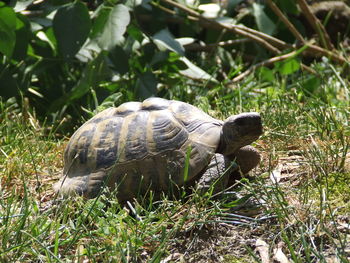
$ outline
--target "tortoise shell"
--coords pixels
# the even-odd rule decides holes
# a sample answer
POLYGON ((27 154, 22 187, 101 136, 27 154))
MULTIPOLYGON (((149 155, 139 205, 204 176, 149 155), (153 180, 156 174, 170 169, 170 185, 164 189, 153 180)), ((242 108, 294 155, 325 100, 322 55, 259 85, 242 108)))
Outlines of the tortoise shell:
POLYGON ((104 184, 108 186, 113 190, 117 187, 117 196, 120 201, 133 199, 137 194, 142 194, 151 189, 158 191, 166 191, 174 183, 179 186, 184 185, 185 181, 195 180, 207 166, 218 147, 220 140, 220 135, 223 122, 213 118, 197 108, 187 103, 157 98, 150 98, 142 102, 131 102, 125 103, 116 108, 109 108, 101 112, 80 127, 72 136, 66 148, 64 156, 64 168, 62 180, 56 184, 55 190, 68 194, 74 192, 90 198, 95 197, 99 192, 104 184), (188 178, 184 177, 184 168, 188 161, 188 178))

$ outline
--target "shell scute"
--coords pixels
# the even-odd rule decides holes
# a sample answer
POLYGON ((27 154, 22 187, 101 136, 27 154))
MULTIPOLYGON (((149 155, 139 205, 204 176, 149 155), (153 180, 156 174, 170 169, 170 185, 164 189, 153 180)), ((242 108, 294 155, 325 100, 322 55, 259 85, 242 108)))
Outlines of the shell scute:
POLYGON ((163 110, 168 108, 171 103, 171 101, 164 99, 160 98, 156 98, 152 97, 147 99, 142 102, 142 109, 145 110, 151 111, 156 110, 163 110))
POLYGON ((155 143, 157 152, 163 152, 163 151, 176 149, 181 147, 188 138, 188 133, 179 121, 175 119, 173 115, 169 112, 164 110, 159 112, 156 116, 154 116, 152 124, 153 140, 155 143))
MULTIPOLYGON (((136 112, 140 110, 142 106, 142 103, 140 102, 127 102, 125 103, 124 103, 115 109, 115 114, 118 114, 120 116, 124 116, 134 112, 136 112)), ((105 113, 108 114, 108 112, 105 113)))
POLYGON ((136 160, 145 158, 148 153, 147 145, 146 140, 148 130, 148 126, 147 121, 148 123, 149 112, 145 111, 140 111, 130 116, 130 121, 127 128, 128 131, 125 140, 125 160, 136 160))
POLYGON ((120 135, 120 131, 122 124, 122 118, 115 118, 111 119, 106 119, 103 124, 101 122, 100 129, 97 131, 99 136, 94 138, 95 143, 94 147, 96 150, 96 169, 105 168, 110 167, 115 164, 118 158, 117 153, 118 155, 118 144, 120 135))
POLYGON ((75 157, 76 156, 71 156, 78 154, 78 158, 80 162, 80 164, 86 164, 88 161, 90 146, 92 143, 92 139, 95 133, 96 127, 97 126, 91 125, 87 125, 84 130, 83 128, 81 131, 77 137, 78 137, 76 141, 72 141, 72 144, 69 146, 73 149, 70 151, 71 159, 75 157))

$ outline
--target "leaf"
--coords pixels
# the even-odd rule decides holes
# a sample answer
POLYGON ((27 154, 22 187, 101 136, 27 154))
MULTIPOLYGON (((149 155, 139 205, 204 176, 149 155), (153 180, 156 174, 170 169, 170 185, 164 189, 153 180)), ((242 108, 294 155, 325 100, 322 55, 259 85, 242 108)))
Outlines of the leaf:
POLYGON ((215 3, 210 3, 206 4, 202 4, 198 6, 198 8, 201 12, 202 11, 201 15, 207 18, 212 19, 216 18, 219 16, 221 9, 220 5, 215 3))
POLYGON ((16 15, 12 8, 5 6, 0 1, 0 52, 4 54, 6 56, 10 58, 12 55, 15 46, 16 40, 16 36, 15 32, 16 28, 16 15))
POLYGON ((188 37, 184 37, 182 38, 176 38, 175 40, 182 46, 191 44, 196 42, 196 40, 197 39, 188 37))
MULTIPOLYGON (((159 51, 161 52, 156 52, 153 56, 151 61, 150 64, 152 67, 154 69, 161 66, 163 63, 168 61, 169 56, 169 52, 165 51, 159 51)), ((171 52, 171 54, 176 54, 172 52, 171 52)))
POLYGON ((213 77, 203 70, 195 65, 191 62, 185 57, 180 57, 180 59, 179 60, 185 63, 188 68, 180 71, 181 74, 188 77, 192 79, 199 80, 204 80, 208 81, 208 80, 212 81, 216 83, 218 81, 213 78, 213 77))
POLYGON ((233 13, 237 5, 239 4, 244 0, 228 0, 227 3, 227 12, 229 15, 233 13))
POLYGON ((275 31, 276 26, 266 14, 264 11, 264 5, 259 4, 257 3, 253 3, 253 14, 254 16, 259 30, 264 33, 270 35, 275 31))
POLYGON ((128 62, 129 59, 126 53, 123 49, 122 47, 116 46, 109 52, 109 57, 110 59, 113 64, 115 70, 122 75, 127 73, 129 71, 129 67, 128 62))
POLYGON ((123 36, 126 31, 127 27, 130 22, 130 16, 128 8, 125 5, 119 4, 112 8, 104 6, 100 9, 97 15, 97 18, 94 24, 93 29, 92 36, 93 40, 97 42, 100 48, 104 50, 111 50, 115 46, 119 44, 124 40, 123 36))
POLYGON ((283 63, 281 67, 279 67, 278 71, 283 75, 289 75, 295 72, 300 69, 300 62, 296 59, 290 59, 284 62, 283 63))
POLYGON ((18 60, 22 60, 27 56, 27 52, 31 33, 30 28, 30 24, 27 18, 21 14, 17 14, 16 23, 16 41, 13 53, 13 59, 18 60))
POLYGON ((231 26, 237 24, 237 21, 234 19, 230 17, 225 16, 221 16, 217 18, 216 17, 215 21, 219 22, 219 23, 224 25, 231 26))
POLYGON ((167 49, 179 54, 182 56, 186 55, 185 54, 185 51, 182 45, 176 40, 175 39, 167 29, 164 29, 158 32, 152 37, 154 42, 158 47, 160 50, 164 50, 167 49))
POLYGON ((81 97, 85 95, 89 90, 94 88, 98 85, 101 80, 105 79, 107 74, 108 74, 108 69, 105 60, 105 55, 102 51, 94 60, 89 63, 82 74, 82 76, 75 87, 74 87, 68 95, 68 100, 72 101, 81 97))
POLYGON ((136 96, 140 99, 144 99, 148 98, 157 94, 157 85, 158 83, 156 78, 152 72, 148 71, 139 76, 139 77, 136 82, 136 88, 135 92, 136 96))
POLYGON ((120 98, 122 98, 123 94, 121 92, 117 92, 110 95, 105 99, 104 100, 97 108, 97 112, 100 112, 110 107, 114 107, 116 105, 120 98))
POLYGON ((285 12, 290 14, 297 15, 299 14, 299 11, 297 6, 297 2, 294 0, 276 0, 276 3, 282 11, 286 11, 285 12))
POLYGON ((14 75, 10 68, 0 64, 0 81, 1 85, 0 92, 0 98, 2 97, 6 99, 12 97, 17 96, 19 93, 18 85, 17 80, 14 75))
POLYGON ((68 59, 74 57, 76 53, 80 50, 87 38, 89 34, 91 26, 91 22, 87 7, 79 1, 75 1, 74 3, 66 5, 60 8, 56 13, 53 20, 53 28, 55 36, 57 40, 59 50, 64 58, 68 59))
POLYGON ((135 39, 135 40, 140 42, 141 43, 144 38, 143 35, 142 31, 137 27, 131 24, 130 24, 127 29, 128 35, 133 36, 131 37, 135 39))
POLYGON ((265 67, 261 67, 259 70, 259 75, 263 80, 272 82, 273 81, 275 80, 273 71, 270 69, 265 67))
MULTIPOLYGON (((45 31, 39 31, 36 35, 37 38, 48 44, 48 45, 53 51, 55 50, 55 46, 50 39, 46 33, 43 32, 45 31)), ((48 32, 49 32, 51 28, 47 31, 48 32)))
POLYGON ((273 254, 273 259, 279 263, 290 263, 290 262, 287 257, 283 252, 282 250, 283 246, 283 242, 279 242, 277 246, 277 248, 275 248, 273 252, 274 256, 273 254))
POLYGON ((279 183, 281 179, 281 174, 283 167, 282 163, 281 165, 280 163, 272 172, 271 170, 270 176, 270 180, 275 184, 279 183))
POLYGON ((268 263, 270 262, 269 255, 269 246, 265 241, 261 239, 257 239, 255 244, 256 248, 257 252, 258 251, 261 258, 261 262, 264 263, 268 263))
POLYGON ((19 0, 17 1, 16 2, 16 3, 14 7, 14 11, 16 12, 20 12, 25 10, 34 0, 19 0))
POLYGON ((315 76, 311 76, 302 81, 302 87, 308 94, 312 94, 320 87, 321 79, 315 76))
POLYGON ((123 3, 129 8, 131 9, 129 10, 132 10, 137 6, 141 5, 143 1, 144 0, 127 0, 123 3))

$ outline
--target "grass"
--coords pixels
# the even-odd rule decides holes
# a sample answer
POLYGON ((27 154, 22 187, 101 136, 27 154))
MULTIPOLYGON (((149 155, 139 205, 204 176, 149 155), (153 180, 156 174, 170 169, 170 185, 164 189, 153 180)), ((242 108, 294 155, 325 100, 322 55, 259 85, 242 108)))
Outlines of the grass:
POLYGON ((264 120, 265 132, 256 144, 263 154, 261 165, 252 174, 253 180, 242 179, 235 189, 240 199, 224 198, 219 199, 194 194, 183 200, 169 200, 165 198, 156 202, 143 202, 121 207, 116 200, 110 199, 107 207, 105 197, 86 201, 78 197, 63 200, 56 197, 51 188, 58 178, 63 165, 62 154, 68 138, 58 139, 52 134, 47 134, 48 127, 41 127, 34 115, 18 106, 14 101, 2 102, 0 106, 0 262, 162 262, 260 262, 261 256, 256 249, 256 240, 262 240, 266 242, 271 259, 279 248, 281 253, 294 262, 349 262, 350 256, 350 190, 350 160, 345 157, 350 148, 349 101, 340 96, 346 92, 344 85, 338 85, 340 75, 330 74, 313 94, 303 89, 303 79, 295 77, 292 82, 287 78, 268 83, 250 78, 239 88, 228 92, 221 87, 212 90, 205 99, 197 99, 195 103, 213 115, 222 118, 239 111, 255 110, 261 112, 264 120))

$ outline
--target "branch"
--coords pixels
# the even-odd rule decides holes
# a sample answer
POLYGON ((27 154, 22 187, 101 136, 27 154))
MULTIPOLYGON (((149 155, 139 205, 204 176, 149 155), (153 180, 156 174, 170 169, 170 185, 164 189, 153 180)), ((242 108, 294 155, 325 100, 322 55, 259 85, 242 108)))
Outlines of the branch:
POLYGON ((274 12, 282 21, 287 27, 290 31, 296 38, 297 39, 303 43, 305 43, 305 39, 303 37, 299 32, 294 26, 282 12, 275 3, 271 0, 267 0, 267 2, 270 7, 274 12))
POLYGON ((292 45, 285 42, 272 36, 268 35, 264 33, 242 25, 230 25, 231 27, 245 31, 249 33, 257 36, 269 42, 270 44, 275 46, 280 49, 285 49, 294 47, 292 45))
POLYGON ((330 50, 334 49, 334 47, 331 42, 329 36, 327 32, 322 24, 312 12, 309 7, 305 0, 297 0, 299 6, 308 21, 318 35, 321 41, 321 43, 326 49, 330 50))
POLYGON ((218 28, 225 29, 227 30, 246 37, 251 39, 259 43, 272 52, 277 54, 280 53, 280 50, 269 43, 260 37, 261 36, 251 34, 251 33, 245 30, 241 27, 229 25, 217 22, 218 21, 208 19, 202 16, 197 12, 189 8, 171 0, 160 0, 163 2, 184 11, 192 16, 193 16, 199 19, 199 21, 217 26, 218 28))
POLYGON ((257 68, 273 64, 276 62, 285 60, 292 57, 297 55, 297 53, 299 52, 295 51, 290 52, 290 53, 279 56, 274 57, 261 62, 256 64, 252 66, 248 69, 236 77, 232 80, 233 83, 236 82, 240 81, 247 76, 256 70, 257 68))
MULTIPOLYGON (((245 37, 255 41, 263 46, 270 51, 275 54, 280 54, 280 50, 293 49, 295 50, 298 46, 289 44, 281 40, 250 28, 246 27, 242 25, 231 25, 218 22, 214 20, 205 18, 197 12, 189 8, 171 0, 159 0, 167 4, 177 8, 187 13, 188 14, 187 19, 198 21, 202 26, 209 28, 214 28, 218 30, 226 30, 245 37)), ((349 63, 346 59, 340 55, 336 53, 326 49, 319 46, 310 44, 305 52, 299 53, 304 56, 306 55, 310 55, 314 57, 318 57, 325 56, 338 63, 343 64, 349 63)), ((286 24, 296 36, 298 31, 297 31, 292 24, 286 21, 287 18, 282 14, 283 19, 286 24)), ((284 55, 278 56, 261 63, 273 63, 277 58, 277 61, 285 59, 284 57, 288 55, 284 55)), ((164 7, 160 7, 159 3, 152 2, 154 5, 171 14, 174 15, 174 11, 164 7)), ((305 0, 299 0, 297 1, 305 3, 305 0)), ((260 64, 253 66, 254 67, 258 67, 260 64)), ((301 66, 306 70, 306 66, 301 66)), ((292 55, 294 51, 288 54, 292 55)), ((274 12, 278 12, 276 8, 274 12)), ((252 68, 248 69, 251 70, 255 70, 252 68)), ((298 36, 299 39, 303 37, 298 36)))
POLYGON ((310 45, 309 50, 308 50, 304 53, 309 54, 311 54, 316 57, 320 57, 325 56, 332 60, 337 62, 341 64, 342 65, 349 62, 343 56, 336 54, 336 53, 316 45, 310 45))
POLYGON ((193 43, 186 45, 184 45, 184 48, 189 51, 200 51, 209 52, 218 47, 224 47, 239 44, 248 42, 251 40, 246 38, 244 39, 237 39, 233 40, 223 41, 213 44, 202 45, 197 43, 193 43))

